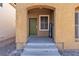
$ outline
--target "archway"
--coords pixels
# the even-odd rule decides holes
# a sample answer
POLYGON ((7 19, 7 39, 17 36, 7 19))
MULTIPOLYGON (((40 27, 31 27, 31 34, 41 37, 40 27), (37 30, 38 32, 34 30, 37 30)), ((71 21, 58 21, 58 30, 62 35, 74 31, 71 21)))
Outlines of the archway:
POLYGON ((55 8, 47 5, 33 5, 35 6, 31 6, 27 8, 28 12, 27 10, 28 14, 27 12, 28 18, 28 28, 29 26, 28 31, 28 36, 34 35, 37 36, 42 36, 54 38, 54 27, 55 13, 55 8))

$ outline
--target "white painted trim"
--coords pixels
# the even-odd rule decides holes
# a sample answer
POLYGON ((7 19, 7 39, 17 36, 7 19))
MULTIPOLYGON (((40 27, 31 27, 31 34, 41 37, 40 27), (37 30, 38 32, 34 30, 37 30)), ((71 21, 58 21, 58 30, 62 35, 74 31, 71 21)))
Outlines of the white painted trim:
POLYGON ((49 15, 39 15, 39 31, 49 31, 49 15), (40 21, 40 17, 42 16, 47 16, 48 18, 48 29, 41 29, 41 27, 40 24, 41 26, 40 21))

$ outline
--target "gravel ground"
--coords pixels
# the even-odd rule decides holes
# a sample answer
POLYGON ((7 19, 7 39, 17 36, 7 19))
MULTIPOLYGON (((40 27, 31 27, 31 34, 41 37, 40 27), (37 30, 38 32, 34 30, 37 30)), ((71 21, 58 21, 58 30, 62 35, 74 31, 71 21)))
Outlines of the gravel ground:
POLYGON ((65 50, 62 52, 63 51, 59 51, 62 57, 63 56, 79 56, 79 50, 75 50, 71 49, 72 50, 65 50))
POLYGON ((4 46, 5 47, 0 47, 0 56, 8 56, 9 54, 10 53, 14 50, 16 49, 16 45, 15 42, 13 42, 9 44, 4 46))
POLYGON ((16 50, 16 46, 15 42, 12 43, 7 45, 3 47, 0 47, 0 56, 20 56, 21 52, 22 54, 23 49, 16 50))
POLYGON ((21 54, 23 51, 23 49, 18 49, 20 50, 15 50, 10 53, 9 56, 21 56, 21 54))

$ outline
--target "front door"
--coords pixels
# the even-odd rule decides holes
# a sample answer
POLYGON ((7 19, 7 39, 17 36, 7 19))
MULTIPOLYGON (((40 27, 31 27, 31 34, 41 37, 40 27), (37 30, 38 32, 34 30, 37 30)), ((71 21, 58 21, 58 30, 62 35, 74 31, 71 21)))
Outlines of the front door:
POLYGON ((37 18, 29 18, 29 36, 32 36, 37 35, 37 28, 36 30, 37 22, 37 18))

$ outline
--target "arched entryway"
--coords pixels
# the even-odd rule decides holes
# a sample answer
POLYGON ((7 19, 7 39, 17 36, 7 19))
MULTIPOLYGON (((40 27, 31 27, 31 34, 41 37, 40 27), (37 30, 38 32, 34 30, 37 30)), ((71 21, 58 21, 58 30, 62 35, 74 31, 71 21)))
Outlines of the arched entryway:
POLYGON ((27 8, 28 12, 27 10, 28 14, 27 12, 28 18, 28 25, 29 29, 28 27, 28 32, 29 36, 33 36, 44 37, 50 37, 54 38, 54 27, 55 13, 55 9, 56 8, 45 5, 35 5, 27 8))
POLYGON ((53 42, 55 41, 50 38, 54 38, 54 21, 55 17, 54 19, 55 15, 55 8, 52 8, 52 9, 47 6, 39 5, 37 6, 33 6, 29 8, 31 9, 28 9, 28 14, 27 12, 28 18, 28 25, 29 29, 28 27, 29 32, 28 30, 29 37, 27 42, 26 47, 25 47, 23 52, 22 55, 27 55, 34 56, 32 55, 39 56, 51 56, 55 55, 59 56, 60 55, 57 48, 56 49, 56 44, 53 42))

